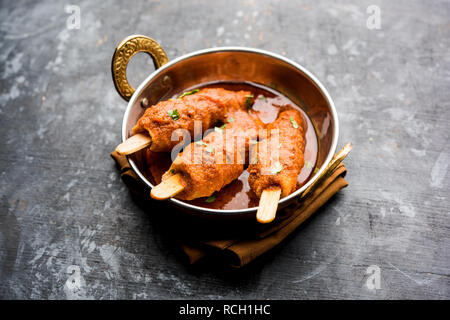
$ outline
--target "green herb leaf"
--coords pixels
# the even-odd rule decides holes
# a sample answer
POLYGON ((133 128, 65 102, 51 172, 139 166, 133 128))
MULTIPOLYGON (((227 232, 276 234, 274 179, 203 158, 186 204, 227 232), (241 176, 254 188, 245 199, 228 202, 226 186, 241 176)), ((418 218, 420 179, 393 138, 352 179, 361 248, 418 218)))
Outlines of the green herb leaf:
POLYGON ((211 196, 204 200, 206 201, 204 202, 211 203, 215 201, 215 195, 213 195, 211 196))
POLYGON ((281 172, 282 168, 283 169, 282 165, 278 162, 276 162, 274 167, 272 168, 271 173, 272 174, 276 174, 280 172, 281 172))
POLYGON ((292 126, 296 129, 300 128, 299 127, 297 123, 293 118, 294 117, 290 117, 290 119, 292 126))
POLYGON ((201 146, 203 146, 207 147, 208 146, 205 142, 201 141, 198 141, 194 143, 201 146))
POLYGON ((224 124, 219 128, 221 129, 225 129, 227 125, 228 124, 224 124))
POLYGON ((246 100, 245 102, 247 107, 250 107, 251 105, 251 99, 254 98, 254 94, 249 94, 251 95, 246 95, 246 100))
POLYGON ((209 153, 213 153, 214 149, 211 147, 206 147, 205 150, 206 151, 209 153))
POLYGON ((231 123, 235 121, 235 119, 231 117, 229 117, 228 120, 229 123, 231 123))
POLYGON ((308 169, 313 167, 312 163, 310 161, 306 160, 305 161, 305 165, 307 169, 308 167, 308 169))
POLYGON ((170 110, 168 111, 168 115, 175 121, 179 119, 180 117, 180 115, 177 109, 173 109, 175 110, 170 110))
POLYGON ((261 95, 259 98, 260 99, 266 102, 267 102, 267 98, 266 97, 261 95))
POLYGON ((194 90, 186 92, 179 96, 178 99, 182 99, 184 97, 188 95, 191 95, 196 93, 200 91, 199 89, 194 89, 194 90))

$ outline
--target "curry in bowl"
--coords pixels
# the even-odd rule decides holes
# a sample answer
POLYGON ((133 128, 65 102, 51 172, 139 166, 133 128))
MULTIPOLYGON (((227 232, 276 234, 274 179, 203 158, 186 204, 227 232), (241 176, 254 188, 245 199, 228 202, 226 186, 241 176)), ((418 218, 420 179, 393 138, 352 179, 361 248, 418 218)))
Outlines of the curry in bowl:
MULTIPOLYGON (((187 187, 175 197, 197 206, 216 209, 244 209, 258 206, 264 174, 259 177, 263 164, 270 169, 265 180, 274 180, 263 182, 269 186, 284 185, 284 195, 289 194, 304 185, 314 172, 317 156, 317 136, 311 121, 305 112, 286 97, 273 89, 250 83, 220 83, 202 85, 187 91, 190 95, 180 94, 165 102, 165 109, 159 113, 150 107, 134 128, 134 133, 146 131, 145 127, 153 131, 154 140, 159 142, 157 146, 150 146, 139 156, 135 158, 145 177, 155 185, 161 183, 162 179, 179 172, 185 176, 187 187), (208 161, 207 157, 214 157, 215 150, 214 141, 232 135, 234 139, 230 142, 242 147, 244 154, 241 161, 234 159, 238 155, 231 152, 233 160, 223 164, 212 161, 213 165, 199 163, 195 164, 192 153, 186 151, 172 161, 172 149, 185 144, 177 139, 171 140, 172 133, 182 126, 191 131, 192 143, 188 147, 198 152, 196 157, 202 157, 201 161, 208 161), (277 146, 271 145, 265 148, 258 144, 265 140, 265 133, 269 134, 267 127, 279 124, 287 128, 281 128, 277 146), (202 127, 208 129, 203 137, 195 137, 193 124, 188 119, 198 119, 204 123, 202 127), (272 163, 264 155, 277 149, 282 158, 272 163), (214 103, 214 97, 220 101, 236 100, 236 104, 230 108, 214 103), (166 140, 165 144, 171 146, 162 151, 161 140, 166 140), (166 132, 162 129, 161 120, 170 128, 166 132), (286 135, 288 131, 299 131, 297 136, 286 135), (193 112, 206 113, 203 117, 193 112), (192 103, 200 107, 188 107, 192 103), (256 147, 260 147, 260 152, 256 152, 256 147), (297 143, 301 145, 293 149, 297 143), (286 180, 284 184, 279 179, 286 180), (164 136, 158 139, 159 134, 164 136), (257 135, 262 132, 261 137, 257 135)), ((228 151, 233 150, 228 141, 228 151)), ((222 141, 215 142, 222 147, 222 141)))

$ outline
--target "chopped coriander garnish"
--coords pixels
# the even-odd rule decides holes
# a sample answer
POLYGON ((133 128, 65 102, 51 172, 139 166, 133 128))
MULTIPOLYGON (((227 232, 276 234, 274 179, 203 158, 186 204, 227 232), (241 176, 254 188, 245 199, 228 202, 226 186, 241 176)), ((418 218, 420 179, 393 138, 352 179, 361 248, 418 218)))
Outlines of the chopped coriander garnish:
POLYGON ((292 126, 296 129, 300 128, 299 127, 297 123, 293 118, 291 115, 290 119, 292 126))
POLYGON ((205 151, 210 152, 208 153, 212 153, 214 149, 213 148, 208 146, 208 144, 202 141, 198 141, 194 143, 201 146, 204 146, 205 147, 205 151))
POLYGON ((173 109, 175 110, 170 110, 168 111, 168 115, 174 120, 176 121, 177 120, 180 118, 180 115, 177 109, 173 109))
POLYGON ((282 168, 283 169, 281 164, 278 162, 276 162, 274 167, 272 168, 271 173, 272 174, 276 174, 280 172, 281 172, 282 168))
POLYGON ((191 95, 196 93, 200 91, 199 89, 194 89, 194 90, 186 92, 179 96, 178 99, 182 99, 184 97, 188 95, 191 95))
POLYGON ((215 195, 213 195, 211 196, 204 200, 206 201, 204 202, 211 203, 215 201, 215 195))
POLYGON ((261 95, 259 98, 260 99, 266 102, 267 100, 267 98, 266 97, 261 95))
POLYGON ((246 97, 246 101, 245 102, 247 107, 250 107, 251 105, 251 99, 254 98, 254 94, 252 94, 244 96, 246 97))
POLYGON ((308 169, 313 167, 312 163, 310 161, 306 160, 305 161, 305 165, 307 169, 308 167, 308 169))
POLYGON ((236 120, 232 117, 229 117, 228 120, 229 123, 231 123, 235 121, 236 120))
POLYGON ((206 147, 205 150, 206 151, 209 153, 213 153, 214 149, 211 147, 206 147))
POLYGON ((222 128, 222 130, 226 128, 227 124, 223 124, 220 128, 221 130, 222 128))

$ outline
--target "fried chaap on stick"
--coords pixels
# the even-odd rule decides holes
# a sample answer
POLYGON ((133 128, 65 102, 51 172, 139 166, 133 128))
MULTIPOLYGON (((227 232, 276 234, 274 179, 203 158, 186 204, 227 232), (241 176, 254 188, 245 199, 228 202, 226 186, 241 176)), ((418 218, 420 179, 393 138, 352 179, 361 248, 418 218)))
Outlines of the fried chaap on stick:
MULTIPOLYGON (((236 179, 242 174, 250 146, 257 138, 259 130, 263 128, 262 121, 248 114, 245 105, 238 108, 229 109, 227 120, 223 126, 217 127, 202 140, 192 143, 179 153, 169 169, 163 176, 161 184, 152 189, 151 196, 157 199, 163 199, 173 196, 183 200, 190 200, 211 195, 236 179)), ((247 93, 248 99, 254 95, 247 93)))
POLYGON ((203 89, 197 89, 183 94, 178 98, 160 102, 146 110, 133 129, 133 136, 126 140, 115 149, 119 154, 130 154, 148 146, 151 151, 160 152, 169 152, 180 142, 176 139, 172 139, 172 134, 178 129, 182 129, 187 130, 193 137, 194 131, 194 123, 201 123, 201 127, 203 132, 213 127, 216 123, 224 121, 229 110, 233 110, 241 107, 245 105, 250 92, 246 91, 232 91, 221 88, 207 88, 203 89))
POLYGON ((279 198, 287 196, 296 190, 297 182, 297 178, 304 165, 305 135, 305 122, 300 112, 294 109, 292 109, 281 112, 276 120, 267 126, 268 138, 260 141, 253 150, 248 168, 249 176, 248 180, 251 188, 260 199, 257 216, 258 222, 267 223, 271 221, 275 218, 279 198))

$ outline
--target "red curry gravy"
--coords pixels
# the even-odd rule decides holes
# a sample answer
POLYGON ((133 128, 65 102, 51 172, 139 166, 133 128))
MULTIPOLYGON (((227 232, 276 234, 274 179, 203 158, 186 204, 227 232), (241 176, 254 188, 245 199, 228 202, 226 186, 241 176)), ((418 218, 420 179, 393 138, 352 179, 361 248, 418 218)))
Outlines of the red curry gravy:
MULTIPOLYGON (((315 130, 307 114, 287 97, 271 88, 252 83, 232 82, 218 82, 205 84, 191 88, 185 91, 206 87, 215 88, 219 87, 229 90, 237 91, 242 90, 251 91, 254 95, 254 103, 248 112, 257 116, 266 124, 273 122, 277 117, 279 112, 285 108, 294 108, 300 111, 306 121, 307 127, 305 136, 306 140, 305 151, 304 155, 305 163, 298 177, 297 184, 297 189, 303 186, 313 174, 316 164, 318 149, 318 142, 315 130)), ((206 198, 200 198, 185 202, 197 206, 215 209, 244 209, 258 206, 259 200, 250 188, 248 182, 248 173, 245 169, 240 177, 219 191, 214 193, 214 197, 206 198)), ((152 153, 151 162, 143 165, 148 170, 141 170, 145 177, 154 184, 158 184, 161 180, 163 173, 167 171, 171 164, 170 153, 152 153)), ((179 94, 172 96, 172 98, 177 98, 179 94)))

